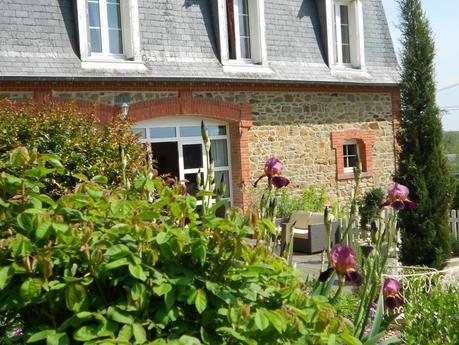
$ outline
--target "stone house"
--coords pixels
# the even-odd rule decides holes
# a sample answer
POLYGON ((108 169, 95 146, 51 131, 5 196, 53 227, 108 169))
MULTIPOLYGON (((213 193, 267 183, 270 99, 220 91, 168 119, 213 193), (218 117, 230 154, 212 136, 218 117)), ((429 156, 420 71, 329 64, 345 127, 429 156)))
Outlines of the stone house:
POLYGON ((273 156, 283 161, 286 175, 292 180, 289 188, 297 192, 313 184, 326 185, 333 199, 347 197, 353 181, 353 168, 359 159, 363 165, 362 185, 366 188, 389 185, 395 165, 394 134, 400 101, 398 81, 399 72, 381 0, 33 0, 0 1, 0 97, 41 102, 51 99, 62 101, 73 100, 81 110, 93 109, 102 122, 123 112, 134 124, 133 128, 159 161, 160 170, 193 182, 203 165, 203 149, 197 128, 202 118, 209 126, 218 177, 225 174, 228 185, 228 197, 236 206, 247 206, 249 199, 247 189, 262 171, 265 160, 273 156))

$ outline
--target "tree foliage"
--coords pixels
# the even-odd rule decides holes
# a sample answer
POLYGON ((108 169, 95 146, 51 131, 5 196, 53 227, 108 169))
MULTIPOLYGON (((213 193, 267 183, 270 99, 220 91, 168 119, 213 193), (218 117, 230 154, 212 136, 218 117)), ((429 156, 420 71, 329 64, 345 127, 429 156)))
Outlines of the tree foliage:
POLYGON ((434 58, 435 52, 434 43, 428 21, 422 9, 420 0, 400 0, 402 41, 403 50, 402 56, 401 104, 399 141, 401 148, 399 166, 395 177, 396 181, 409 187, 413 200, 419 204, 415 211, 403 213, 401 217, 402 241, 401 259, 405 264, 441 267, 450 255, 451 244, 448 214, 454 190, 451 174, 448 168, 442 142, 442 128, 440 118, 440 111, 435 100, 434 58))

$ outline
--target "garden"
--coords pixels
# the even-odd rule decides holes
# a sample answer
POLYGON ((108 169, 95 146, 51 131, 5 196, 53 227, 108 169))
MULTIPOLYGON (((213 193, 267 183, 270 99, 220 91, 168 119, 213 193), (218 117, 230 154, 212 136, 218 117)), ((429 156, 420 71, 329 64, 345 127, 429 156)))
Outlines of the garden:
POLYGON ((416 204, 410 201, 407 188, 396 183, 387 194, 375 190, 358 199, 358 171, 355 186, 355 197, 347 209, 342 204, 341 212, 356 220, 360 207, 362 224, 374 249, 365 257, 356 243, 344 244, 353 222, 341 230, 341 244, 332 245, 330 228, 334 209, 326 207, 326 195, 314 186, 297 199, 288 195, 288 177, 282 175, 282 163, 274 158, 267 161, 257 187, 262 191, 257 210, 245 213, 238 209, 226 208, 224 183, 215 180, 207 130, 203 122, 202 134, 210 167, 205 181, 201 181, 197 196, 188 195, 179 181, 157 175, 157 171, 146 163, 144 151, 126 120, 115 119, 105 127, 99 126, 93 116, 77 113, 71 107, 53 104, 40 108, 32 106, 19 107, 4 103, 1 109, 2 134, 0 138, 0 340, 4 344, 249 344, 458 344, 459 295, 457 287, 444 285, 440 280, 427 285, 418 277, 411 282, 419 287, 415 294, 387 275, 388 259, 395 253, 397 218, 402 212, 409 214, 416 204), (293 247, 280 248, 274 220, 279 210, 285 215, 302 207, 324 212, 323 222, 328 234, 328 248, 325 252, 324 269, 306 280, 289 262, 293 247), (380 205, 392 209, 388 218, 381 218, 380 205))

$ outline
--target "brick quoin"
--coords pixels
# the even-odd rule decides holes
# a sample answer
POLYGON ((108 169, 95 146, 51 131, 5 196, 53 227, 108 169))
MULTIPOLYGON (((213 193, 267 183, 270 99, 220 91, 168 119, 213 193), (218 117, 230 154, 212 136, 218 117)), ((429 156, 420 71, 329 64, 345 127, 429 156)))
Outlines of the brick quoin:
POLYGON ((375 142, 375 134, 373 130, 349 130, 345 131, 340 131, 332 132, 332 146, 336 153, 336 163, 337 179, 339 180, 355 178, 353 173, 344 173, 344 167, 343 146, 346 140, 356 140, 359 147, 360 158, 362 165, 362 176, 366 177, 372 175, 373 161, 372 153, 375 142))

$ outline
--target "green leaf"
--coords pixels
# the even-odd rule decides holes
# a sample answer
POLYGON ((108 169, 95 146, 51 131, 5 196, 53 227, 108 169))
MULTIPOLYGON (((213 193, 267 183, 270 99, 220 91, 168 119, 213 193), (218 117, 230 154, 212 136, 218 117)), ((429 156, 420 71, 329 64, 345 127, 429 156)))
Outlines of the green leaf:
POLYGON ((134 322, 134 318, 126 312, 118 310, 117 308, 113 307, 109 307, 107 311, 107 316, 112 320, 119 323, 126 324, 131 324, 134 322))
POLYGON ((269 310, 266 310, 265 314, 271 323, 277 331, 281 334, 285 331, 286 327, 286 323, 283 317, 277 312, 269 310))
POLYGON ((99 327, 96 325, 91 325, 87 326, 83 326, 74 332, 73 336, 74 340, 79 341, 87 341, 92 340, 97 338, 98 336, 99 327))
POLYGON ((19 291, 21 296, 24 300, 29 301, 33 300, 39 297, 42 289, 42 283, 40 279, 34 278, 29 278, 22 284, 19 291))
POLYGON ((356 338, 349 334, 343 333, 344 334, 340 334, 340 336, 342 339, 346 344, 347 345, 362 345, 362 344, 359 339, 356 338))
POLYGON ((328 341, 327 345, 335 345, 336 343, 336 336, 335 334, 331 334, 328 340, 328 341))
POLYGON ((364 345, 373 345, 377 343, 383 336, 384 338, 385 332, 383 331, 376 335, 371 337, 369 335, 366 341, 365 340, 364 345))
POLYGON ((134 277, 142 281, 145 281, 147 278, 145 273, 141 266, 142 265, 138 265, 130 263, 129 266, 129 271, 133 277, 134 277))
POLYGON ((178 343, 181 345, 201 345, 202 343, 197 338, 186 335, 182 335, 178 340, 178 343))
POLYGON ((169 240, 172 235, 170 232, 160 232, 156 237, 156 242, 160 245, 165 243, 169 240))
POLYGON ((70 230, 70 226, 66 223, 60 222, 52 222, 52 226, 55 231, 57 232, 66 233, 70 230))
POLYGON ((250 345, 257 345, 257 342, 242 335, 238 332, 232 328, 228 327, 221 327, 217 329, 217 332, 222 333, 224 333, 233 337, 234 338, 243 342, 250 345))
POLYGON ((88 301, 86 291, 83 285, 77 284, 68 284, 65 290, 65 300, 67 308, 76 312, 79 312, 86 308, 88 301))
POLYGON ((10 244, 10 248, 12 252, 15 257, 24 257, 30 255, 32 251, 33 246, 31 242, 28 238, 18 234, 10 244))
POLYGON ((59 333, 51 335, 50 335, 46 338, 47 342, 47 345, 68 345, 70 344, 70 340, 67 334, 65 333, 59 333))
POLYGON ((86 175, 79 173, 74 173, 76 174, 72 174, 72 178, 73 177, 79 180, 84 182, 88 182, 88 179, 86 175))
POLYGON ((35 237, 37 241, 45 240, 49 236, 51 228, 52 223, 50 221, 46 221, 42 223, 41 223, 38 225, 36 230, 35 231, 35 237))
POLYGON ((118 245, 114 245, 107 249, 107 250, 104 255, 105 259, 109 261, 111 261, 130 255, 131 253, 130 249, 125 245, 123 244, 116 244, 118 245))
POLYGON ((265 310, 260 308, 261 309, 257 309, 255 316, 255 324, 259 330, 265 330, 269 325, 269 320, 265 314, 265 310))
MULTIPOLYGON (((375 336, 379 333, 380 333, 380 329, 382 321, 384 309, 384 305, 383 294, 382 287, 379 295, 376 313, 373 323, 373 326, 369 335, 369 339, 375 336)), ((363 327, 366 325, 362 326, 363 327)))
POLYGON ((206 293, 202 289, 198 289, 196 293, 195 304, 195 306, 199 314, 203 314, 202 313, 207 307, 207 297, 206 293))
POLYGON ((141 324, 137 323, 134 323, 132 326, 133 334, 136 341, 136 342, 141 344, 145 343, 147 339, 146 332, 144 328, 141 324))
POLYGON ((396 336, 392 336, 392 337, 386 339, 382 341, 380 345, 387 345, 391 344, 400 343, 401 341, 400 337, 396 336))
POLYGON ((130 263, 130 262, 129 258, 126 257, 116 260, 104 265, 104 267, 106 270, 110 270, 118 268, 122 266, 129 265, 130 263))
POLYGON ((9 283, 14 275, 14 270, 12 266, 5 266, 0 268, 0 291, 4 289, 9 283))
POLYGON ((123 341, 128 342, 132 338, 133 334, 132 326, 127 324, 121 328, 121 329, 118 334, 117 340, 119 341, 123 341))
POLYGON ((106 176, 100 175, 96 175, 98 176, 94 176, 91 180, 91 182, 93 182, 104 185, 108 183, 108 178, 106 176))
POLYGON ((32 232, 34 230, 33 217, 31 214, 26 213, 22 213, 17 216, 17 223, 20 228, 28 232, 32 232))
POLYGON ((27 339, 27 343, 32 343, 44 340, 50 335, 52 335, 56 333, 56 330, 52 329, 47 329, 49 330, 43 330, 39 332, 35 333, 27 339))
POLYGON ((172 286, 171 285, 167 283, 164 283, 157 286, 153 287, 153 291, 156 295, 161 296, 166 294, 172 290, 172 286))

